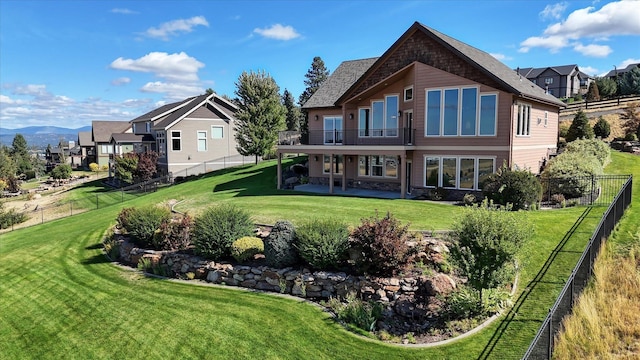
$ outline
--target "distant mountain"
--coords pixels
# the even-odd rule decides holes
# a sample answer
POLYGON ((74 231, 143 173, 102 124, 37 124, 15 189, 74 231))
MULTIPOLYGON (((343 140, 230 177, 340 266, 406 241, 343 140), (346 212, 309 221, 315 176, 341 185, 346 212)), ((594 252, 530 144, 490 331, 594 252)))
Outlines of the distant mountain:
POLYGON ((0 135, 14 135, 18 134, 27 135, 52 134, 77 134, 78 132, 91 131, 92 126, 86 126, 79 128, 75 129, 52 126, 32 126, 28 127, 13 129, 0 128, 0 135))

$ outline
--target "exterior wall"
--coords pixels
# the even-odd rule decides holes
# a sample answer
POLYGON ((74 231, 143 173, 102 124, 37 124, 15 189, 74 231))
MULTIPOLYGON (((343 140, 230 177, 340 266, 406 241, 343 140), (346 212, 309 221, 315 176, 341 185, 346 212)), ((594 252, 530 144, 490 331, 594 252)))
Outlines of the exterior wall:
MULTIPOLYGON (((559 116, 557 108, 534 103, 529 103, 531 106, 531 115, 530 136, 520 136, 516 135, 517 109, 517 104, 513 105, 514 118, 513 119, 514 124, 512 132, 513 139, 513 146, 512 165, 531 170, 535 174, 539 173, 540 168, 549 158, 549 154, 556 154, 559 116), (545 126, 545 110, 548 117, 547 123, 545 126)), ((527 103, 523 100, 522 103, 527 103)))
POLYGON ((109 154, 107 153, 103 153, 102 150, 102 145, 112 146, 107 142, 103 143, 96 143, 95 147, 96 151, 95 150, 96 156, 96 163, 101 167, 105 165, 109 165, 109 154))
POLYGON ((167 130, 166 142, 167 146, 166 159, 159 159, 159 164, 175 176, 179 176, 182 171, 214 160, 218 160, 226 157, 238 155, 236 148, 235 135, 232 124, 222 119, 203 119, 185 118, 167 130), (172 150, 172 142, 171 131, 181 131, 181 150, 177 151, 172 150), (207 151, 198 151, 198 140, 197 131, 206 131, 207 137, 206 145, 207 151), (212 126, 219 126, 223 128, 223 139, 212 139, 212 126))

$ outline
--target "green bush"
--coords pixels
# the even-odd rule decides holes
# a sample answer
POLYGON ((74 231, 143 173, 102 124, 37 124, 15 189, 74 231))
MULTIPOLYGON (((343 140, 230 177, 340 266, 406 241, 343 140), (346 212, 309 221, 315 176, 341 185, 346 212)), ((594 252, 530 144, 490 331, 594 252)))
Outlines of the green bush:
POLYGON ((486 200, 479 206, 465 209, 462 215, 454 222, 450 236, 452 245, 450 249, 450 258, 457 267, 463 276, 467 277, 469 286, 478 291, 481 300, 483 290, 500 286, 509 280, 515 273, 514 267, 519 249, 531 238, 534 229, 525 216, 500 209, 492 209, 486 200))
POLYGON ((269 235, 264 241, 264 252, 266 261, 269 266, 281 268, 293 265, 299 260, 298 254, 294 245, 296 241, 296 232, 294 226, 288 221, 277 221, 269 235))
POLYGON ((575 140, 585 138, 589 139, 594 138, 594 132, 592 127, 590 126, 589 121, 585 113, 580 109, 576 114, 566 134, 565 138, 567 142, 571 142, 575 140))
POLYGON ((505 162, 497 172, 490 175, 484 183, 483 190, 483 195, 490 200, 497 204, 505 206, 510 203, 514 211, 526 209, 540 200, 542 192, 542 187, 538 179, 530 171, 521 169, 510 169, 505 162))
POLYGON ((338 319, 363 330, 368 331, 374 331, 377 321, 381 318, 383 308, 382 304, 375 302, 366 302, 359 299, 352 293, 349 293, 346 298, 344 303, 335 298, 330 299, 327 304, 335 313, 338 319))
POLYGON ((211 259, 218 259, 231 254, 231 245, 235 240, 245 236, 249 236, 253 235, 254 225, 249 214, 245 211, 230 204, 223 203, 223 204, 210 208, 196 218, 191 235, 191 241, 195 247, 195 250, 198 254, 211 259))
POLYGON ((488 289, 485 293, 481 302, 478 293, 469 287, 463 286, 457 291, 450 294, 446 300, 446 313, 450 319, 466 319, 481 316, 490 316, 499 312, 511 305, 510 295, 507 291, 498 289, 488 289))
POLYGON ((580 154, 591 155, 595 156, 598 160, 603 168, 610 162, 610 146, 601 140, 597 139, 580 139, 572 142, 568 144, 566 148, 566 152, 575 152, 580 154))
POLYGON ((231 248, 231 254, 237 262, 244 262, 253 258, 257 254, 264 252, 264 244, 261 238, 247 236, 239 239, 233 242, 231 248))
POLYGON ((356 269, 360 272, 380 276, 392 276, 403 269, 408 260, 409 248, 406 242, 411 239, 411 235, 408 231, 408 225, 401 225, 400 221, 394 217, 389 212, 385 217, 379 218, 377 214, 373 218, 362 219, 361 225, 351 232, 350 247, 357 251, 359 256, 355 260, 356 269))
POLYGON ((18 224, 27 221, 28 217, 25 213, 19 212, 15 209, 12 208, 8 210, 5 210, 4 203, 0 202, 0 229, 4 229, 9 228, 14 224, 18 224))
POLYGON ((611 130, 610 124, 609 124, 601 115, 598 120, 594 125, 593 127, 594 135, 602 139, 609 137, 611 130))
POLYGON ((176 219, 163 222, 159 227, 154 234, 153 241, 152 241, 154 249, 159 250, 167 250, 171 251, 188 249, 191 244, 190 237, 190 230, 193 225, 193 221, 192 217, 186 215, 178 220, 176 219))
POLYGON ((324 269, 337 268, 345 258, 346 252, 349 246, 349 232, 345 223, 336 219, 330 219, 320 220, 316 219, 301 226, 296 229, 297 241, 296 246, 301 258, 303 259, 313 267, 317 269, 324 269))
POLYGON ((543 182, 545 183, 545 194, 561 194, 568 198, 574 198, 581 197, 590 193, 598 186, 597 181, 593 181, 592 176, 600 175, 604 172, 600 162, 594 155, 575 152, 565 152, 552 159, 542 173, 543 182))
POLYGON ((123 209, 118 217, 118 223, 123 226, 134 242, 141 247, 154 247, 153 238, 156 231, 162 224, 169 221, 171 217, 170 210, 165 207, 160 207, 152 205, 142 207, 123 209))

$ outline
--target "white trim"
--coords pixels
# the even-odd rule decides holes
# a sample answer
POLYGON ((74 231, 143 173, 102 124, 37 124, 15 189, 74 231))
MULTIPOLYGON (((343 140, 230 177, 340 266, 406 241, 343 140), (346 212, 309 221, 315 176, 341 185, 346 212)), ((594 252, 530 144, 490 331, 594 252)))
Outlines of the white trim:
POLYGON ((515 129, 515 137, 531 137, 531 118, 532 118, 531 114, 533 107, 530 103, 519 101, 515 105, 516 109, 515 114, 515 119, 512 120, 516 122, 514 127, 515 129), (518 126, 520 123, 520 106, 528 107, 527 118, 529 119, 523 119, 522 125, 524 125, 526 120, 527 130, 526 134, 518 134, 518 126))
POLYGON ((497 156, 493 155, 449 155, 445 154, 441 155, 429 154, 423 154, 423 166, 422 183, 424 188, 435 188, 442 187, 446 189, 465 190, 483 190, 479 188, 479 160, 492 160, 493 164, 492 173, 495 173, 497 156), (473 188, 460 188, 460 167, 461 159, 474 159, 474 171, 473 188), (455 187, 444 187, 443 182, 443 159, 456 159, 456 164, 455 169, 456 173, 455 178, 455 187), (427 185, 427 167, 426 160, 429 158, 434 159, 438 158, 438 178, 436 187, 432 185, 427 185))
POLYGON ((170 141, 171 145, 170 150, 172 152, 181 152, 183 148, 182 141, 182 130, 169 130, 170 134, 170 141), (180 136, 176 138, 179 139, 180 141, 180 149, 178 150, 174 150, 173 140, 175 139, 173 133, 176 132, 180 133, 180 136))
POLYGON ((216 125, 211 125, 211 139, 214 140, 223 140, 225 137, 225 128, 224 126, 216 125), (213 128, 218 128, 222 129, 222 137, 214 137, 214 133, 213 128))
POLYGON ((503 146, 417 146, 413 147, 414 150, 431 151, 450 151, 454 152, 461 151, 509 151, 510 147, 507 145, 503 146))
POLYGON ((539 144, 537 145, 521 145, 513 146, 513 150, 515 151, 524 150, 543 149, 556 148, 558 144, 539 144))
POLYGON ((197 151, 200 152, 207 152, 208 150, 208 146, 207 142, 208 138, 208 131, 204 130, 196 130, 196 143, 197 151), (204 139, 204 150, 200 150, 200 141, 204 139), (204 133, 204 137, 202 138, 199 136, 203 133, 204 133))
POLYGON ((411 86, 405 87, 403 91, 403 101, 406 102, 413 101, 415 95, 413 91, 414 88, 412 84, 411 86), (411 90, 411 95, 412 93, 411 99, 407 99, 406 95, 407 91, 407 90, 411 90))
POLYGON ((478 111, 478 115, 477 128, 478 126, 477 136, 482 137, 493 137, 497 136, 498 115, 499 107, 499 92, 486 92, 484 93, 479 93, 478 111), (493 134, 488 134, 486 135, 480 134, 481 110, 482 96, 490 96, 495 94, 495 112, 494 125, 493 134))

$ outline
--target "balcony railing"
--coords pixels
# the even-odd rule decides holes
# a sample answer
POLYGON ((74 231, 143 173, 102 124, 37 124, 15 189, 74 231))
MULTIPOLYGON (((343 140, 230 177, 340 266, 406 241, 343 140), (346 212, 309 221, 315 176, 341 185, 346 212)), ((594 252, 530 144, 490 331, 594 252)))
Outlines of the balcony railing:
POLYGON ((325 130, 311 130, 308 135, 308 139, 303 138, 300 132, 294 131, 279 132, 279 145, 412 145, 415 138, 415 129, 403 128, 398 129, 373 129, 325 130))

